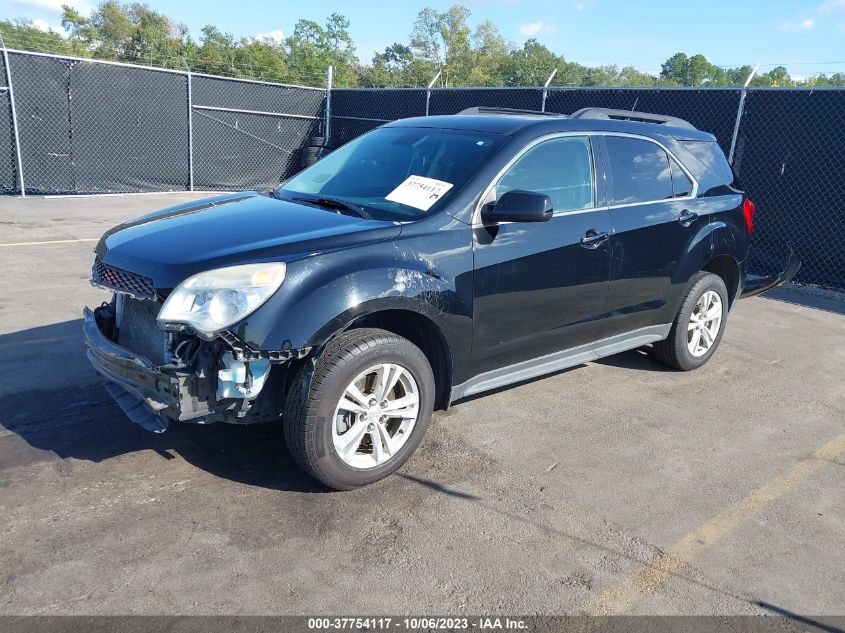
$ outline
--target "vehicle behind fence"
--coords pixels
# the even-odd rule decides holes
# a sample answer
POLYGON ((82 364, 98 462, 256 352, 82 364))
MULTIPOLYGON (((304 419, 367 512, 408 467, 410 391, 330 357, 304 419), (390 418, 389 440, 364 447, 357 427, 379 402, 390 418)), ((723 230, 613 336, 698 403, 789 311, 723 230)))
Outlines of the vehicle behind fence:
POLYGON ((299 169, 299 152, 311 136, 330 132, 329 144, 336 147, 390 120, 428 114, 452 114, 474 105, 569 113, 588 106, 644 111, 677 116, 715 135, 726 154, 731 152, 738 183, 758 206, 750 262, 750 272, 764 275, 780 272, 792 247, 804 263, 795 281, 845 292, 845 88, 550 88, 316 89, 37 54, 8 51, 11 85, 4 66, 0 73, 0 193, 20 192, 11 104, 14 97, 20 143, 21 170, 27 194, 271 188, 299 169))

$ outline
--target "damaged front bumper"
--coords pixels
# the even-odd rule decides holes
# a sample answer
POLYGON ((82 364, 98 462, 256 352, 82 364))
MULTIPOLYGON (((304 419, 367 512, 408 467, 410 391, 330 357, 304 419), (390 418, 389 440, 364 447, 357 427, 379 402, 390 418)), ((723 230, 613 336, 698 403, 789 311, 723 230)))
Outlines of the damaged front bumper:
POLYGON ((275 375, 281 379, 286 371, 290 358, 301 358, 307 351, 281 353, 259 352, 239 343, 222 338, 212 341, 201 341, 188 334, 166 334, 182 342, 175 351, 168 348, 164 365, 154 362, 148 356, 137 353, 121 345, 122 335, 117 324, 118 300, 92 310, 85 307, 83 331, 88 357, 94 368, 105 380, 105 387, 131 421, 153 432, 163 432, 174 420, 201 423, 222 422, 245 423, 264 421, 278 417, 278 389, 266 389, 266 383, 272 379, 271 366, 281 366, 275 375), (180 355, 179 348, 192 350, 189 354, 180 355))
POLYGON ((179 419, 181 414, 179 401, 180 383, 176 377, 163 372, 149 360, 115 344, 105 336, 101 330, 95 312, 85 307, 83 331, 88 357, 94 368, 106 381, 106 389, 131 420, 154 432, 162 432, 167 429, 170 419, 179 419))

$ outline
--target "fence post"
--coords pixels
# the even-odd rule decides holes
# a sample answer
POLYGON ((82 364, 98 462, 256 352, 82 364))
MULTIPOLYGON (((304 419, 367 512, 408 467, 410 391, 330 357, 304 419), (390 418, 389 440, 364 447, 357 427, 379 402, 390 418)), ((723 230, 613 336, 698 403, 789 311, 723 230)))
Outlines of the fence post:
POLYGON ((192 74, 189 66, 183 57, 182 64, 186 71, 187 91, 187 108, 188 136, 189 152, 188 156, 189 160, 189 178, 188 187, 189 191, 194 191, 194 171, 193 148, 193 137, 192 114, 193 107, 192 100, 192 74))
POLYGON ((328 65, 326 77, 325 123, 324 128, 325 146, 329 146, 329 141, 331 134, 331 94, 333 86, 333 65, 328 65))
POLYGON ((425 116, 429 115, 430 98, 431 94, 431 89, 434 84, 439 78, 442 72, 439 69, 427 86, 425 112, 425 116))
POLYGON ((545 113, 545 108, 548 90, 548 87, 555 76, 558 70, 556 67, 551 73, 545 83, 543 87, 542 98, 541 111, 545 113))
POLYGON ((735 149, 736 145, 747 92, 747 89, 750 83, 760 66, 759 62, 749 75, 745 82, 741 92, 734 128, 729 151, 728 162, 733 166, 735 149))
POLYGON ((17 177, 22 198, 26 198, 24 177, 22 163, 21 149, 19 131, 17 123, 16 109, 15 105, 13 85, 7 49, 1 35, 0 38, 0 46, 2 46, 2 52, 6 77, 11 112, 11 116, 16 154, 17 177))

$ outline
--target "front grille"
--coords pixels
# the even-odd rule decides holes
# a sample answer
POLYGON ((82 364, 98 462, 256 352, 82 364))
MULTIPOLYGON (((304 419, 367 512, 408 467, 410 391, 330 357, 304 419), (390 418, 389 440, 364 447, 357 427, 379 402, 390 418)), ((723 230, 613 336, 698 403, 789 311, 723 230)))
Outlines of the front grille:
POLYGON ((92 271, 92 282, 97 285, 106 287, 116 291, 127 294, 140 299, 156 299, 156 292, 154 284, 150 278, 106 264, 97 256, 92 271))

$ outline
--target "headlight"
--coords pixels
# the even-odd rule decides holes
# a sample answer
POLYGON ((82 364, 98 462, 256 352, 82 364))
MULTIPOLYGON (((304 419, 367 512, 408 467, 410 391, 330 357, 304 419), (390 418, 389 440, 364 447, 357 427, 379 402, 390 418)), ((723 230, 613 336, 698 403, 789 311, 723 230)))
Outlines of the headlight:
POLYGON ((286 267, 284 263, 260 263, 216 269, 192 276, 179 285, 167 298, 157 317, 160 323, 182 323, 190 326, 199 333, 210 336, 247 316, 265 302, 281 285, 285 277, 286 267))

